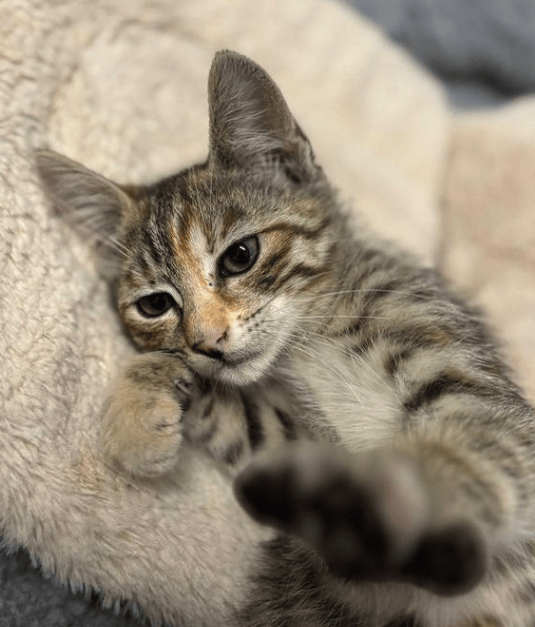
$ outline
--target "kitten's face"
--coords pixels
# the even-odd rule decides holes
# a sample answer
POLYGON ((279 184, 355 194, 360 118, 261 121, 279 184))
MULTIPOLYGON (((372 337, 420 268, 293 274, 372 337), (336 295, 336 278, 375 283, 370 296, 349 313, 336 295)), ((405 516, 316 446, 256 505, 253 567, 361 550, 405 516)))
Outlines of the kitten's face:
POLYGON ((96 239, 104 258, 110 261, 114 279, 119 268, 119 309, 125 325, 138 344, 146 350, 179 351, 195 371, 210 378, 241 384, 258 379, 266 372, 283 349, 290 346, 299 331, 318 321, 318 293, 328 285, 336 243, 341 234, 335 199, 321 169, 316 166, 310 145, 292 116, 277 86, 259 66, 238 54, 226 51, 215 55, 209 78, 210 153, 207 162, 148 188, 128 191, 71 160, 46 150, 38 155, 38 167, 45 186, 57 205, 96 239))
POLYGON ((258 379, 270 366, 284 347, 288 347, 307 319, 312 302, 328 279, 328 265, 331 244, 328 237, 329 206, 322 194, 313 194, 307 186, 268 186, 234 173, 205 166, 191 169, 148 190, 146 197, 140 200, 136 216, 124 229, 120 241, 130 253, 123 263, 119 286, 119 311, 130 334, 143 349, 179 351, 191 367, 201 375, 228 382, 241 384, 258 379))

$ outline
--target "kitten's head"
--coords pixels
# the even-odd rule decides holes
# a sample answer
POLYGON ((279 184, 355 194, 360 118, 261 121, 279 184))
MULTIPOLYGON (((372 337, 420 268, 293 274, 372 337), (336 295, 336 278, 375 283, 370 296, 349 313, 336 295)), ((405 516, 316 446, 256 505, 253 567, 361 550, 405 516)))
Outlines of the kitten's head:
POLYGON ((118 284, 118 306, 121 317, 134 340, 145 350, 178 351, 200 375, 239 384, 259 379, 305 327, 310 326, 320 293, 328 287, 341 223, 333 193, 320 168, 316 167, 310 144, 294 120, 277 86, 257 64, 233 52, 217 53, 209 75, 210 147, 208 161, 146 188, 123 188, 70 160, 48 151, 38 153, 38 170, 55 204, 92 234, 104 258, 113 262, 114 277, 118 284))

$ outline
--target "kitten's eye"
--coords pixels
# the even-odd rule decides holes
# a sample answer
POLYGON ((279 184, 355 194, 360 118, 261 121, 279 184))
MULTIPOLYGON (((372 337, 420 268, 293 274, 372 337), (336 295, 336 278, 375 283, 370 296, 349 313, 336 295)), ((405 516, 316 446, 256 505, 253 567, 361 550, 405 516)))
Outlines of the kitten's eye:
POLYGON ((225 276, 242 273, 248 270, 254 263, 258 255, 259 246, 257 237, 253 236, 240 241, 231 245, 223 254, 220 259, 220 271, 225 276))
POLYGON ((169 294, 164 292, 161 292, 148 295, 143 297, 136 302, 137 309, 143 316, 152 318, 153 317, 157 317, 162 315, 170 309, 175 303, 174 299, 169 294))

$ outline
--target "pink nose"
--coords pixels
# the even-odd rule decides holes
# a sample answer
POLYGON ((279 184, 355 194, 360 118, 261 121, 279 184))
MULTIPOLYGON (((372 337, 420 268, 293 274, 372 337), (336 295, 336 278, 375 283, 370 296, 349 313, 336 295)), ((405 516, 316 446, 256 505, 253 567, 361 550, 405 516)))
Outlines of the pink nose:
POLYGON ((195 343, 192 347, 193 351, 197 352, 214 359, 220 359, 223 357, 223 353, 222 349, 224 346, 227 335, 226 330, 219 328, 209 328, 203 330, 203 336, 201 340, 195 343))
POLYGON ((202 343, 207 345, 215 347, 216 344, 221 343, 226 339, 227 334, 225 329, 221 328, 209 328, 203 330, 203 338, 202 343))

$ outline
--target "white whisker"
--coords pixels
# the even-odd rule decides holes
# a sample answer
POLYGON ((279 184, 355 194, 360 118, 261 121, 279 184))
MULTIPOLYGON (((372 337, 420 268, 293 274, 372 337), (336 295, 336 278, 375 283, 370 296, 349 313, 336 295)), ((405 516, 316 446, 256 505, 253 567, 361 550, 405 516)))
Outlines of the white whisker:
POLYGON ((314 301, 321 298, 325 298, 334 297, 342 295, 376 293, 395 294, 405 296, 417 297, 423 300, 430 299, 433 297, 420 294, 415 294, 414 292, 407 290, 400 290, 376 288, 359 288, 357 289, 336 291, 322 294, 316 294, 300 299, 304 302, 311 300, 314 301))
POLYGON ((320 355, 316 354, 310 346, 306 346, 299 342, 298 338, 293 338, 290 342, 292 348, 319 362, 336 375, 345 385, 357 400, 360 404, 361 400, 354 388, 341 371, 325 361, 320 355))
POLYGON ((378 372, 360 355, 351 350, 345 343, 339 340, 325 338, 322 334, 312 331, 306 331, 307 335, 311 335, 314 336, 316 342, 320 343, 330 349, 334 345, 338 346, 341 352, 345 354, 353 360, 358 361, 359 365, 365 368, 372 376, 378 380, 382 380, 381 374, 378 372))

